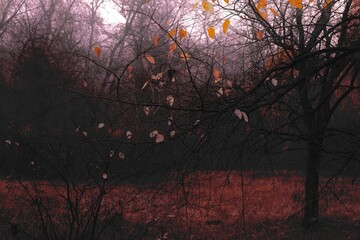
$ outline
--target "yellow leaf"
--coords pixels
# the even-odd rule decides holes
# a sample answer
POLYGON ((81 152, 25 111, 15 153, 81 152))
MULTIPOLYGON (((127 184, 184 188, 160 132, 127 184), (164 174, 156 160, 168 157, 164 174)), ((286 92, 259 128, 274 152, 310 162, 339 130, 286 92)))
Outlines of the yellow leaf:
POLYGON ((279 16, 278 12, 272 8, 269 8, 269 9, 274 16, 279 16))
POLYGON ((214 39, 215 37, 215 29, 213 27, 209 27, 208 30, 208 34, 210 38, 214 39))
POLYGON ((187 33, 185 29, 180 29, 179 31, 180 41, 184 38, 186 37, 187 33))
POLYGON ((228 19, 226 19, 223 24, 223 33, 225 33, 225 35, 230 24, 230 20, 228 19))
POLYGON ((191 54, 185 53, 181 53, 180 56, 181 60, 184 61, 189 60, 191 56, 189 55, 191 54))
POLYGON ((177 29, 174 29, 172 30, 168 33, 170 38, 173 38, 175 35, 177 31, 177 29))
POLYGON ((152 64, 155 64, 155 60, 154 57, 150 56, 152 55, 146 54, 145 56, 148 61, 152 64))
POLYGON ((215 1, 217 0, 212 0, 213 3, 217 2, 215 1))
POLYGON ((289 2, 292 6, 297 8, 300 9, 302 8, 302 0, 289 0, 289 2))
POLYGON ((192 9, 194 9, 198 6, 198 2, 196 2, 196 3, 192 5, 192 9))
POLYGON ((169 53, 173 52, 177 47, 176 43, 172 43, 169 48, 169 53))
POLYGON ((323 4, 323 8, 326 8, 331 4, 333 0, 325 0, 325 2, 323 4))
POLYGON ((154 46, 158 46, 158 40, 159 40, 157 35, 155 35, 153 39, 154 46))
POLYGON ((229 4, 229 0, 225 0, 223 1, 227 4, 229 4))
POLYGON ((98 58, 101 52, 101 48, 98 46, 94 48, 95 53, 98 58))
POLYGON ((263 40, 263 33, 261 31, 257 31, 259 32, 256 32, 256 36, 259 41, 263 40))
POLYGON ((213 76, 216 81, 220 79, 221 78, 221 74, 219 70, 214 68, 213 71, 213 76))
POLYGON ((202 4, 203 7, 206 12, 210 12, 212 14, 214 13, 214 9, 213 4, 206 1, 203 1, 202 4))

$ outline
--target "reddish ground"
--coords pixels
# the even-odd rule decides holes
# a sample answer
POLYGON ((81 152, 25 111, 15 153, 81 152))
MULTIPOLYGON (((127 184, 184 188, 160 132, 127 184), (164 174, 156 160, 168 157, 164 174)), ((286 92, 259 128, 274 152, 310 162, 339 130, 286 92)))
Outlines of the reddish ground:
POLYGON ((98 239, 360 239, 360 184, 358 180, 347 178, 336 178, 326 185, 327 179, 322 178, 321 205, 321 222, 317 227, 305 231, 300 227, 304 196, 303 189, 303 178, 295 173, 279 173, 275 176, 262 176, 248 172, 242 176, 239 172, 196 172, 184 177, 175 177, 167 182, 150 187, 112 184, 110 178, 105 187, 105 192, 100 191, 100 187, 85 185, 70 186, 68 191, 64 184, 41 181, 37 182, 21 182, 4 180, 0 182, 1 230, 4 236, 10 236, 14 225, 21 230, 18 234, 42 236, 40 233, 45 225, 50 231, 68 233, 71 220, 77 218, 79 233, 83 230, 89 216, 93 216, 100 195, 104 193, 101 203, 98 225, 98 239), (107 226, 103 232, 99 233, 102 226, 107 226), (111 225, 109 219, 114 221, 116 225, 111 225))

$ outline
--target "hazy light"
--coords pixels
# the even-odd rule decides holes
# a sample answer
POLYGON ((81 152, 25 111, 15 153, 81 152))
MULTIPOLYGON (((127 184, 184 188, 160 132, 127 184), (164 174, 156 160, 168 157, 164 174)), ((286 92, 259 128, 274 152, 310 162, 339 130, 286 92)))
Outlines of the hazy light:
POLYGON ((111 1, 105 1, 101 6, 99 10, 100 15, 103 19, 105 24, 114 25, 119 24, 123 24, 127 21, 126 20, 119 12, 119 7, 111 1))

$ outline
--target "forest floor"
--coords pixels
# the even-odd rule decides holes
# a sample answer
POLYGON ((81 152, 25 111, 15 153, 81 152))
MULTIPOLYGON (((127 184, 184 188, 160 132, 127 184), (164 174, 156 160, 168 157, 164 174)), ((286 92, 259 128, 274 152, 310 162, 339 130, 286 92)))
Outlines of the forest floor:
POLYGON ((360 239, 360 179, 336 177, 330 181, 325 178, 321 178, 320 224, 306 231, 301 227, 304 193, 303 186, 304 178, 293 172, 283 172, 268 176, 264 176, 251 172, 242 173, 238 171, 217 172, 195 172, 185 176, 172 176, 168 181, 150 186, 120 185, 108 179, 103 192, 94 185, 68 185, 46 181, 26 182, 4 180, 0 181, 0 236, 6 236, 1 239, 30 239, 27 234, 40 239, 41 233, 45 228, 50 232, 69 232, 70 221, 76 216, 80 231, 91 217, 95 216, 94 211, 102 195, 101 206, 98 218, 99 229, 97 239, 325 239, 360 239))

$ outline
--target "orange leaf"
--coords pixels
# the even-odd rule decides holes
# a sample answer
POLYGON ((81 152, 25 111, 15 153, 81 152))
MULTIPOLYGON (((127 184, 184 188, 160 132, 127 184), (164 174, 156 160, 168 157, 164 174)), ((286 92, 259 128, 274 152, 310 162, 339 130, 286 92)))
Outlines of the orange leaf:
POLYGON ((268 20, 268 15, 266 11, 260 10, 258 12, 261 17, 265 20, 268 20))
POLYGON ((174 29, 172 30, 168 33, 170 38, 173 38, 175 35, 177 31, 177 29, 174 29))
POLYGON ((228 19, 226 19, 223 24, 223 32, 225 35, 230 24, 230 20, 228 19))
POLYGON ((180 41, 184 38, 186 37, 187 33, 185 29, 180 29, 179 31, 180 41))
POLYGON ((213 71, 213 76, 216 81, 220 79, 221 78, 221 74, 219 70, 214 68, 213 71))
POLYGON ((325 0, 325 2, 323 4, 323 8, 326 8, 331 4, 333 0, 325 0))
POLYGON ((259 7, 258 11, 261 7, 262 8, 266 9, 267 7, 267 0, 260 0, 257 6, 258 9, 259 7))
POLYGON ((227 4, 229 4, 229 0, 225 0, 223 1, 227 4))
POLYGON ((198 2, 196 2, 196 3, 192 5, 192 9, 194 9, 198 6, 198 2))
POLYGON ((155 60, 154 57, 150 56, 152 55, 146 54, 145 56, 148 61, 152 64, 155 64, 155 60))
POLYGON ((261 31, 257 31, 259 32, 256 32, 256 36, 259 41, 263 40, 263 33, 261 31))
POLYGON ((153 40, 154 46, 158 46, 158 40, 159 40, 157 35, 155 35, 153 40))
POLYGON ((95 53, 98 58, 101 52, 101 48, 98 46, 94 48, 95 53))
POLYGON ((210 38, 214 39, 215 37, 215 29, 213 27, 209 27, 208 30, 208 34, 210 38))
POLYGON ((292 6, 297 8, 300 9, 302 8, 302 0, 289 0, 289 2, 292 6))
POLYGON ((177 47, 176 43, 172 43, 169 48, 169 53, 173 52, 177 47))
POLYGON ((208 12, 212 14, 214 13, 214 9, 213 4, 206 1, 203 1, 202 4, 203 7, 206 12, 208 12))
POLYGON ((189 60, 191 56, 189 55, 191 54, 185 53, 181 53, 180 56, 181 60, 184 61, 189 60))
POLYGON ((274 16, 279 16, 278 12, 272 8, 269 8, 269 9, 274 16))

